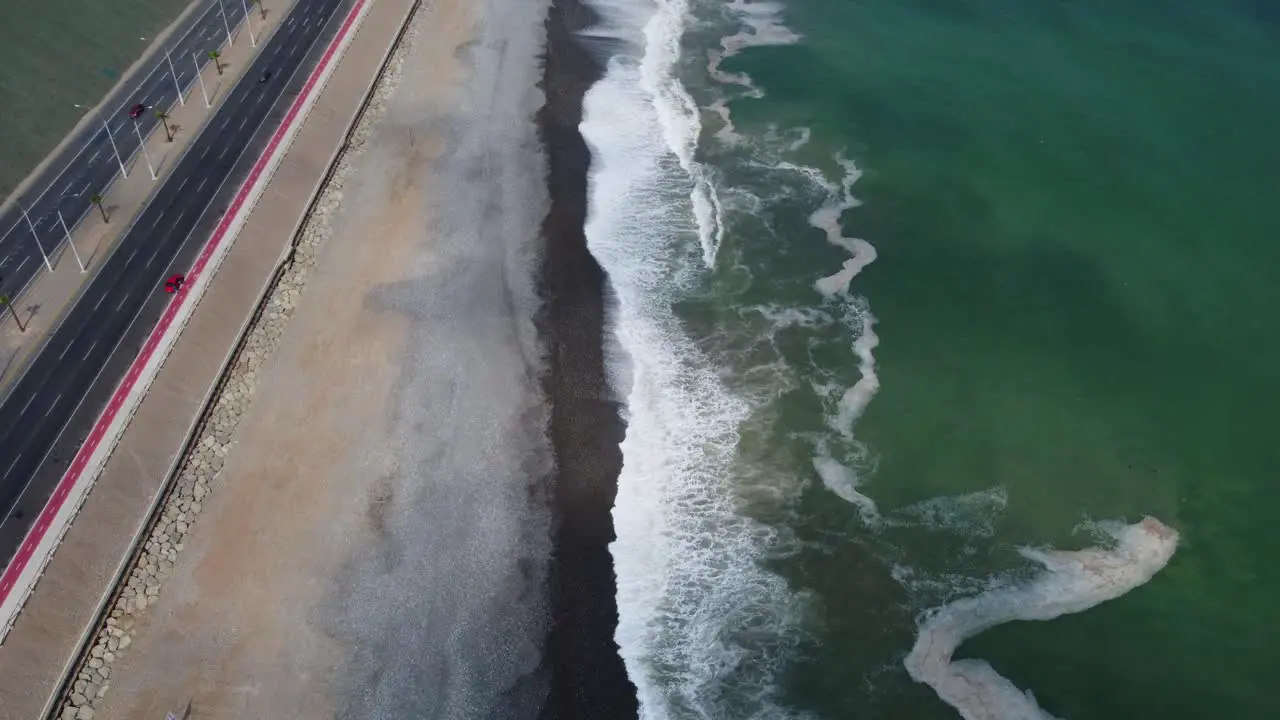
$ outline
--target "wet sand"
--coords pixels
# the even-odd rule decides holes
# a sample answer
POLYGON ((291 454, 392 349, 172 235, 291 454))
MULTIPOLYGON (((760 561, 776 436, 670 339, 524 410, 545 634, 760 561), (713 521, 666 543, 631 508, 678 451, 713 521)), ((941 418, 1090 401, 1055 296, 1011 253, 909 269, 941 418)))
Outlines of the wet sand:
POLYGON ((551 435, 557 466, 554 502, 557 524, 551 573, 553 624, 547 647, 554 666, 551 694, 542 718, 625 718, 638 716, 636 690, 627 676, 613 637, 617 626, 616 582, 608 546, 615 538, 611 514, 622 462, 619 445, 625 430, 616 401, 609 395, 604 364, 605 294, 607 278, 588 250, 584 230, 587 206, 587 176, 590 154, 578 130, 584 93, 601 74, 601 67, 573 34, 596 20, 578 0, 555 0, 549 13, 545 84, 548 100, 539 117, 549 157, 549 183, 552 205, 543 227, 547 245, 541 280, 545 303, 539 325, 550 352, 545 390, 552 403, 551 435))

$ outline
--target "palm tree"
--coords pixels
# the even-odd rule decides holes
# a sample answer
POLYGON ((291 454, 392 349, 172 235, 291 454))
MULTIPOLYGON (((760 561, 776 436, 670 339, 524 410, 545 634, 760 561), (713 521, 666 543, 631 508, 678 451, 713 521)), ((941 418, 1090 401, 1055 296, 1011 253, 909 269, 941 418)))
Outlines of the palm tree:
POLYGON ((91 203, 95 205, 100 211, 104 220, 104 223, 108 223, 109 219, 108 215, 103 204, 105 198, 99 193, 94 193, 90 198, 91 203))
POLYGON ((218 58, 222 57, 218 50, 209 50, 208 57, 214 61, 216 70, 219 75, 223 75, 223 70, 218 58))
POLYGON ((21 332, 25 332, 25 327, 21 321, 13 306, 11 297, 6 294, 0 294, 0 303, 6 306, 13 318, 15 323, 21 332))
POLYGON ((250 5, 255 5, 259 8, 261 17, 264 21, 266 17, 265 8, 263 5, 262 0, 250 0, 250 5))
POLYGON ((170 127, 167 123, 168 115, 164 110, 159 109, 155 110, 155 115, 162 123, 166 132, 167 140, 168 142, 172 142, 174 136, 170 127))

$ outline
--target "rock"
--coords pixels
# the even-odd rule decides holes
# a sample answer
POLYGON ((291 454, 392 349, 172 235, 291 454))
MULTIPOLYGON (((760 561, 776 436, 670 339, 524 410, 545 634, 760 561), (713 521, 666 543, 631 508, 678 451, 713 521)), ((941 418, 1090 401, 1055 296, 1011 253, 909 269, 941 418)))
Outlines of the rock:
POLYGON ((97 669, 103 667, 103 662, 101 658, 94 657, 89 660, 88 664, 90 668, 97 669))
POLYGON ((91 650, 91 657, 96 658, 101 658, 106 649, 100 645, 94 645, 91 650))
POLYGON ((77 716, 77 720, 92 720, 94 716, 93 708, 86 706, 80 708, 77 716))
POLYGON ((74 692, 83 694, 85 690, 88 685, 87 680, 79 679, 74 682, 73 687, 74 692))
POLYGON ((118 648, 119 644, 118 639, 113 636, 108 639, 107 643, 107 647, 109 651, 114 651, 118 648))
POLYGON ((102 659, 104 663, 109 663, 113 662, 116 658, 115 654, 109 651, 104 654, 102 659))
POLYGON ((134 601, 134 606, 138 612, 146 609, 148 603, 146 596, 138 596, 134 601))
POLYGON ((78 714, 78 708, 75 707, 68 704, 64 707, 60 716, 60 720, 75 720, 78 714))
POLYGON ((85 695, 79 692, 72 693, 71 702, 72 705, 78 707, 85 705, 88 701, 85 695))
POLYGON ((126 649, 132 644, 131 636, 127 635, 121 637, 117 648, 120 652, 126 649))

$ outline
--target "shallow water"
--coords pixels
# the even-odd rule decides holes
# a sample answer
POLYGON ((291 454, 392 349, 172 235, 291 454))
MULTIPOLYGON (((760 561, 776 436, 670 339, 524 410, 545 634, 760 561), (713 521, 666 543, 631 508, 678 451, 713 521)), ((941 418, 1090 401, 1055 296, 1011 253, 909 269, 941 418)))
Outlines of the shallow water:
MULTIPOLYGON (((629 426, 617 504, 620 644, 647 717, 955 717, 952 709, 904 666, 926 612, 962 598, 995 597, 1024 605, 1004 618, 1039 618, 1034 588, 1058 581, 1018 548, 1112 548, 1123 524, 1154 516, 1178 533, 1178 548, 1113 601, 1062 604, 1074 613, 1046 622, 1002 624, 961 645, 958 656, 981 658, 1055 717, 1265 716, 1278 709, 1264 672, 1280 658, 1257 629, 1278 620, 1268 598, 1280 582, 1265 560, 1280 541, 1268 527, 1277 451, 1264 435, 1273 424, 1279 342, 1268 311, 1280 303, 1273 275, 1277 222, 1266 203, 1280 175, 1269 129, 1280 119, 1280 50, 1275 13, 1255 3, 945 2, 829 0, 800 4, 601 0, 602 35, 624 41, 612 67, 588 95, 583 131, 594 153, 588 242, 617 289, 615 385, 628 402, 629 426)), ((1027 717, 1013 704, 988 717, 1027 717)))

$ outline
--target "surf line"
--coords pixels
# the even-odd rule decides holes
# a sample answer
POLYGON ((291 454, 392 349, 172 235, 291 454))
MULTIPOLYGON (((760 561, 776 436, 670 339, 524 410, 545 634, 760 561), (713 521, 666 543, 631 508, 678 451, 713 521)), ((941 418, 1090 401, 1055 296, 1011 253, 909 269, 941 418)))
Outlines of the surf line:
POLYGON ((966 640, 996 626, 1011 621, 1050 620, 1064 615, 1078 613, 1118 597, 1144 584, 1166 566, 1176 550, 1178 532, 1156 519, 1148 516, 1138 523, 1099 528, 1116 541, 1113 547, 1071 551, 1046 551, 1022 547, 1019 554, 1042 565, 1044 569, 1037 577, 1021 585, 993 589, 976 596, 955 601, 927 613, 922 620, 914 647, 903 662, 912 678, 931 686, 940 698, 956 709, 965 720, 1058 720, 1039 706, 1031 693, 1021 691, 986 662, 978 659, 952 660, 954 652, 966 640))

